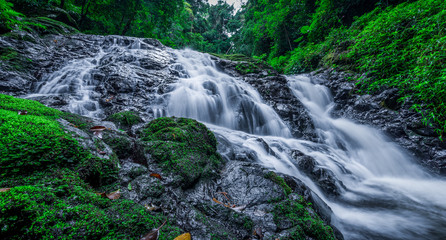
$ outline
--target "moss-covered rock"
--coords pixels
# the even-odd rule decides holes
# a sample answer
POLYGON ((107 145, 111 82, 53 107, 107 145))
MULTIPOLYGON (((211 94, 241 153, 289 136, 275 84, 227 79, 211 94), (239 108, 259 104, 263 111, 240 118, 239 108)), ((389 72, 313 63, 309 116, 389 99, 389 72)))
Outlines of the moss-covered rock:
MULTIPOLYGON (((101 191, 110 192, 118 189, 120 185, 116 182, 118 175, 116 157, 110 156, 99 157, 90 148, 96 149, 97 146, 88 147, 81 144, 83 136, 91 136, 91 133, 78 134, 72 131, 67 131, 71 128, 81 132, 72 122, 69 126, 62 124, 62 117, 88 128, 91 123, 80 117, 49 108, 37 102, 0 94, 0 188, 12 188, 8 191, 0 192, 0 239, 138 239, 163 223, 166 217, 149 212, 142 206, 131 201, 122 199, 112 200, 100 196, 95 193, 101 191)), ((169 222, 161 230, 160 239, 172 239, 180 234, 180 230, 169 222)), ((96 139, 88 143, 103 145, 102 141, 96 139)))
POLYGON ((302 196, 292 193, 287 199, 277 204, 273 209, 274 221, 278 228, 282 230, 292 230, 286 237, 280 239, 291 240, 304 240, 310 237, 314 239, 327 240, 336 240, 335 236, 331 227, 324 224, 320 217, 315 213, 310 204, 305 201, 302 196))
POLYGON ((122 111, 124 112, 119 112, 111 115, 106 119, 110 121, 111 121, 118 125, 119 127, 130 128, 134 125, 142 122, 142 120, 138 113, 131 111, 122 111))
MULTIPOLYGON (((163 223, 164 217, 150 214, 144 207, 129 200, 112 200, 100 197, 92 191, 73 184, 68 180, 61 178, 52 182, 51 186, 31 185, 14 187, 8 192, 0 193, 0 218, 1 222, 0 237, 4 239, 138 239, 152 229, 158 227, 163 223)), ((180 234, 180 230, 169 223, 162 228, 160 239, 172 239, 180 234)))
POLYGON ((149 144, 147 150, 166 172, 174 173, 178 179, 179 183, 186 187, 197 181, 201 176, 206 177, 210 177, 215 175, 217 170, 222 164, 221 156, 216 152, 217 148, 217 142, 215 137, 212 132, 207 129, 205 125, 196 121, 191 119, 170 117, 172 118, 163 117, 152 121, 143 129, 141 134, 142 140, 149 144))
POLYGON ((264 177, 271 180, 280 186, 284 191, 286 195, 289 195, 292 191, 292 190, 285 181, 285 180, 274 172, 273 171, 269 171, 264 177))

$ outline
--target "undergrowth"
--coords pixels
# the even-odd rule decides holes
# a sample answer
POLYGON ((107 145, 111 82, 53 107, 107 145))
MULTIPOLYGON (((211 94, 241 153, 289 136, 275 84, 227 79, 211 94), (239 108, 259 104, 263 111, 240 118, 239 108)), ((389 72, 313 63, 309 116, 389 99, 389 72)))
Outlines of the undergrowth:
POLYGON ((349 27, 343 26, 331 29, 330 34, 322 41, 309 42, 296 48, 285 56, 268 59, 271 65, 287 73, 296 73, 312 71, 320 67, 333 67, 343 70, 354 71, 358 73, 366 73, 367 77, 359 79, 357 83, 357 88, 360 93, 377 93, 388 88, 398 88, 402 97, 400 101, 410 100, 414 103, 412 108, 423 115, 423 123, 434 127, 440 139, 446 130, 446 17, 445 0, 424 0, 422 1, 408 2, 382 9, 381 7, 356 19, 349 27))

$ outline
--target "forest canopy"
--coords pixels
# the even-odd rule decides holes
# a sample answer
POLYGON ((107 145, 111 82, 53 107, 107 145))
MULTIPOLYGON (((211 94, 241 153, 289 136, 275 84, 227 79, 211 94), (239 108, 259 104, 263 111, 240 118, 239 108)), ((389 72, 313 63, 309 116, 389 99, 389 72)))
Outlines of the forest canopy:
POLYGON ((326 67, 363 74, 367 76, 358 80, 358 91, 365 93, 375 93, 387 88, 398 88, 401 95, 400 101, 410 100, 414 102, 413 108, 423 114, 426 124, 435 126, 440 137, 446 129, 446 27, 446 0, 261 0, 246 0, 240 10, 236 10, 233 6, 222 0, 213 5, 205 0, 0 0, 0 33, 6 33, 14 29, 25 29, 44 27, 41 23, 31 20, 36 17, 43 17, 61 21, 87 34, 111 35, 109 34, 159 39, 164 44, 174 48, 189 47, 199 51, 220 54, 242 54, 267 63, 280 72, 291 74, 312 71, 322 67, 326 67))

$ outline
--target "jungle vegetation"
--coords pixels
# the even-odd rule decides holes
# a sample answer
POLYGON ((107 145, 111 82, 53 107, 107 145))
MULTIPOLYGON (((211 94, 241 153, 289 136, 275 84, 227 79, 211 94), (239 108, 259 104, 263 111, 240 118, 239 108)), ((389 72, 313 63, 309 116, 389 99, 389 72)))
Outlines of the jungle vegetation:
POLYGON ((374 94, 388 88, 399 88, 401 100, 413 102, 413 109, 423 114, 425 124, 434 126, 440 138, 446 130, 446 9, 446 0, 264 0, 246 0, 242 8, 237 10, 231 5, 221 0, 215 5, 209 4, 207 0, 0 0, 0 33, 4 34, 14 29, 24 29, 46 27, 29 19, 36 17, 48 17, 65 23, 85 33, 105 35, 114 34, 158 39, 166 45, 176 48, 189 47, 199 51, 217 54, 242 54, 267 63, 280 72, 291 74, 307 72, 323 67, 357 73, 359 77, 351 80, 356 81, 358 92, 374 94))

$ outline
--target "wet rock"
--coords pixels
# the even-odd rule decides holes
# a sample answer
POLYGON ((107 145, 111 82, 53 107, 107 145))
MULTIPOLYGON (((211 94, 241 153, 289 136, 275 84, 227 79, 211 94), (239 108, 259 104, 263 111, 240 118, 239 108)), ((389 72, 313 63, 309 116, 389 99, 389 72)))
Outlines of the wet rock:
POLYGON ((298 162, 297 167, 302 171, 310 177, 326 194, 330 196, 338 196, 341 194, 343 187, 343 183, 337 180, 334 174, 331 170, 324 168, 319 167, 315 159, 300 152, 301 151, 294 150, 292 154, 293 158, 298 162))
POLYGON ((355 85, 353 81, 347 81, 355 75, 349 73, 339 72, 332 69, 326 69, 312 73, 311 77, 319 80, 333 91, 334 100, 337 105, 331 113, 335 116, 348 118, 354 120, 362 124, 369 125, 379 128, 384 132, 402 147, 406 149, 416 157, 422 165, 426 167, 432 172, 444 175, 445 172, 446 158, 440 153, 446 149, 446 144, 439 139, 435 132, 433 127, 422 124, 422 116, 411 109, 412 102, 409 98, 404 102, 399 102, 399 90, 394 88, 388 89, 384 89, 381 93, 374 95, 358 95, 355 91, 355 85))
POLYGON ((263 98, 278 114, 288 125, 294 137, 307 139, 310 140, 316 140, 317 138, 315 132, 313 123, 305 107, 296 99, 288 86, 286 78, 283 76, 267 76, 267 77, 251 74, 243 77, 243 80, 247 82, 257 89, 263 98))

